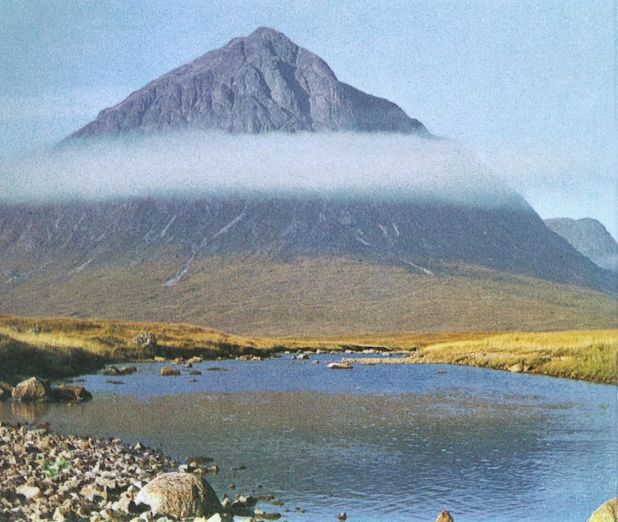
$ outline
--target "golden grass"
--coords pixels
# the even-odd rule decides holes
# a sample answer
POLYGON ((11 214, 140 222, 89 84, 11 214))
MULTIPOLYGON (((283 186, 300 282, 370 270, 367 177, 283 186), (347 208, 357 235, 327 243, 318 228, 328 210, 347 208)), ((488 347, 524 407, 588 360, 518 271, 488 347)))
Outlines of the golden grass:
POLYGON ((409 352, 409 356, 397 358, 365 359, 364 363, 440 363, 469 365, 504 370, 520 362, 530 367, 529 372, 606 383, 617 383, 618 330, 578 330, 551 332, 510 332, 498 333, 476 332, 378 334, 318 338, 302 337, 295 338, 245 337, 231 335, 215 330, 187 324, 149 323, 59 318, 24 318, 0 316, 0 377, 27 373, 55 377, 74 374, 95 369, 107 362, 145 359, 157 355, 168 357, 199 355, 209 358, 256 354, 266 355, 287 350, 322 350, 336 351, 369 349, 409 352), (159 344, 156 350, 140 348, 133 339, 142 332, 154 333, 159 344))
MULTIPOLYGON (((572 331, 532 333, 468 334, 464 334, 462 339, 447 340, 423 345, 416 343, 420 347, 412 356, 400 359, 389 359, 385 360, 367 359, 364 363, 439 363, 467 365, 505 370, 519 363, 529 367, 528 372, 605 383, 618 383, 618 330, 580 330, 572 331)), ((397 343, 401 347, 406 347, 406 342, 397 343)))

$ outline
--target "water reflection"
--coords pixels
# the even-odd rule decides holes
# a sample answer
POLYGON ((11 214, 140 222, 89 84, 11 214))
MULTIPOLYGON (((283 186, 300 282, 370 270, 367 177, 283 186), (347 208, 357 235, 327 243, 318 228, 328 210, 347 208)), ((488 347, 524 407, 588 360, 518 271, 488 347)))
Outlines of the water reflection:
POLYGON ((35 423, 47 413, 49 406, 47 402, 32 402, 10 401, 5 403, 5 405, 10 406, 10 410, 13 418, 18 422, 31 423, 35 423))

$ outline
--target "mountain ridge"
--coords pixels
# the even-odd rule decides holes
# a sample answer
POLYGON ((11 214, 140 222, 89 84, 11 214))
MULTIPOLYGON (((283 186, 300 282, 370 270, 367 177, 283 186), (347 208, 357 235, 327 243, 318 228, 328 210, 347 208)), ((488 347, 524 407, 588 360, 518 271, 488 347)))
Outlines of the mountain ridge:
POLYGON ((544 220, 545 224, 553 231, 563 237, 577 250, 602 268, 618 272, 618 244, 602 223, 596 219, 590 218, 573 219, 571 218, 551 218, 544 220))
POLYGON ((267 27, 260 27, 246 37, 235 38, 223 47, 208 52, 188 63, 174 69, 147 84, 119 103, 100 112, 96 119, 70 135, 68 139, 123 135, 128 132, 149 133, 180 129, 218 130, 228 132, 258 133, 272 131, 284 132, 339 130, 397 132, 429 137, 429 133, 422 123, 408 116, 399 106, 385 99, 370 95, 340 81, 326 62, 316 55, 294 43, 282 33, 267 27))

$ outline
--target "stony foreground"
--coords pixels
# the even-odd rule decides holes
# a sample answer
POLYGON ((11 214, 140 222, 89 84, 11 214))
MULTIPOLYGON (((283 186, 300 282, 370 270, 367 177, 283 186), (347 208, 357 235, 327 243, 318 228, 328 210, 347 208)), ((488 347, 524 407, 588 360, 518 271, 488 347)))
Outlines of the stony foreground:
POLYGON ((212 488, 202 477, 208 470, 196 462, 181 466, 161 453, 138 444, 127 446, 118 439, 101 440, 88 437, 64 436, 50 433, 45 426, 34 428, 23 426, 13 426, 0 423, 0 521, 74 520, 97 521, 154 520, 183 519, 204 521, 231 520, 234 514, 263 518, 277 519, 280 515, 253 509, 259 499, 240 496, 233 501, 225 497, 221 503, 212 488))

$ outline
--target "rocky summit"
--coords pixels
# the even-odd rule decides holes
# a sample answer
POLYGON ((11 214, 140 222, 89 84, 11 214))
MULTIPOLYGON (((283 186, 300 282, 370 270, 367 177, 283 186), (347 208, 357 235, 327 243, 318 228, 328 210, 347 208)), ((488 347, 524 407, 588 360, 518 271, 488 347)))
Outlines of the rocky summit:
POLYGON ((131 132, 143 134, 180 129, 194 129, 249 133, 338 130, 398 132, 428 136, 428 131, 418 120, 410 118, 399 106, 385 99, 367 94, 340 81, 324 60, 293 42, 283 34, 262 26, 246 37, 235 38, 222 48, 211 51, 191 62, 171 71, 130 95, 122 102, 101 112, 95 120, 73 134, 73 138, 122 135, 131 132))

